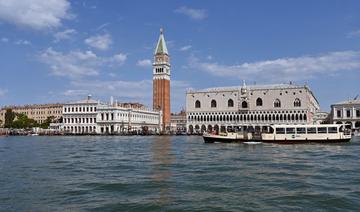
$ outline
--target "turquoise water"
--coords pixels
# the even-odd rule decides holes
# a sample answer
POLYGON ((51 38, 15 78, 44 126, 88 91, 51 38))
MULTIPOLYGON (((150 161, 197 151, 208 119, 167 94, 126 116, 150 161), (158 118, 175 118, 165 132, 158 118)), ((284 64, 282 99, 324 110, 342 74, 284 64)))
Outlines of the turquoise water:
POLYGON ((288 145, 266 144, 249 145, 243 144, 204 144, 201 137, 137 137, 0 137, 0 211, 7 211, 260 211, 358 211, 360 207, 360 141, 344 144, 321 145, 317 144, 305 145, 288 145))

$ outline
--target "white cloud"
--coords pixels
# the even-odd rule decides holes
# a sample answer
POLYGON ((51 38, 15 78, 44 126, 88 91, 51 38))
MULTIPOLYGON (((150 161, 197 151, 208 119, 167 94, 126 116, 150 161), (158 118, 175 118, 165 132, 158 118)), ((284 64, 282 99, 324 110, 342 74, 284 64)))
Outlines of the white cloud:
POLYGON ((195 9, 184 6, 175 10, 176 13, 182 14, 187 16, 191 19, 196 20, 202 20, 206 18, 207 17, 207 13, 206 10, 202 9, 195 9))
POLYGON ((58 32, 55 33, 54 36, 55 39, 54 42, 58 42, 62 40, 72 39, 70 38, 78 32, 74 29, 66 29, 66 30, 58 32))
POLYGON ((50 66, 51 73, 54 75, 72 78, 80 78, 86 76, 95 76, 99 74, 99 69, 105 66, 109 66, 122 65, 126 59, 126 55, 121 53, 110 57, 99 57, 91 51, 84 51, 86 52, 78 51, 70 51, 69 53, 65 53, 56 51, 51 48, 48 48, 39 55, 40 61, 50 66))
POLYGON ((69 13, 70 7, 70 2, 67 0, 0 0, 0 19, 9 23, 19 26, 31 28, 37 30, 43 30, 52 29, 60 26, 63 19, 68 19, 73 17, 73 15, 69 13))
POLYGON ((187 51, 191 49, 193 47, 191 45, 187 45, 182 47, 181 46, 180 51, 187 51))
POLYGON ((27 40, 19 40, 14 43, 17 45, 31 45, 31 42, 27 40))
POLYGON ((356 31, 349 32, 346 37, 349 38, 353 38, 360 37, 360 30, 356 30, 356 31))
MULTIPOLYGON (((78 91, 80 97, 90 93, 101 98, 106 99, 110 96, 113 96, 120 101, 127 101, 140 102, 145 104, 149 106, 152 105, 152 80, 129 81, 117 80, 107 80, 103 81, 99 80, 76 80, 71 82, 71 86, 75 87, 73 92, 66 91, 67 94, 78 94, 75 91, 78 91), (79 91, 84 91, 83 94, 79 91)), ((172 107, 180 110, 180 108, 184 106, 185 100, 185 94, 186 90, 189 86, 188 82, 171 80, 171 89, 172 107)))
POLYGON ((118 53, 120 54, 117 54, 110 58, 106 60, 107 62, 114 63, 118 65, 120 64, 121 66, 127 59, 127 55, 122 53, 118 53))
POLYGON ((145 68, 150 67, 152 66, 152 63, 150 59, 144 59, 142 60, 138 60, 136 65, 142 67, 147 67, 145 68))
POLYGON ((343 51, 341 52, 332 52, 321 55, 311 56, 305 56, 293 58, 282 58, 274 60, 261 61, 250 63, 245 63, 238 65, 223 65, 216 63, 202 62, 197 59, 193 59, 190 63, 198 68, 215 76, 228 77, 237 77, 243 79, 259 79, 263 81, 273 81, 304 80, 317 77, 321 77, 327 75, 335 75, 345 71, 358 71, 360 68, 360 51, 343 51))
POLYGON ((98 35, 87 38, 84 42, 88 45, 94 48, 101 50, 105 50, 109 49, 109 48, 112 43, 112 39, 110 35, 109 34, 106 34, 102 35, 98 35))
POLYGON ((62 93, 65 96, 85 96, 90 93, 89 92, 88 90, 87 90, 66 90, 66 91, 62 93))
POLYGON ((9 39, 5 37, 2 37, 1 40, 1 42, 5 42, 5 43, 9 42, 9 39))
POLYGON ((0 97, 4 97, 8 92, 8 91, 9 90, 5 89, 0 88, 0 97))

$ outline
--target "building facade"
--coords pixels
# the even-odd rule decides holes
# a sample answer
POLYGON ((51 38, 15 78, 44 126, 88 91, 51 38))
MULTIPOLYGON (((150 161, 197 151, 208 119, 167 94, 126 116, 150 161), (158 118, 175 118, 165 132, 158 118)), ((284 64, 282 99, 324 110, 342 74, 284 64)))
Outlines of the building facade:
POLYGON ((146 131, 155 133, 159 133, 161 131, 162 121, 162 115, 161 111, 156 112, 146 109, 144 105, 137 103, 115 103, 111 102, 107 104, 91 99, 90 94, 87 99, 70 103, 64 104, 63 109, 63 129, 65 133, 70 134, 115 134, 128 133, 134 131, 146 131))
POLYGON ((161 111, 156 112, 148 110, 144 108, 134 107, 122 107, 118 105, 114 104, 112 105, 102 105, 98 106, 97 123, 98 128, 97 129, 97 134, 123 134, 131 132, 151 133, 152 134, 160 133, 162 124, 162 116, 161 111))
POLYGON ((186 112, 184 111, 179 112, 181 113, 177 113, 171 114, 171 132, 174 133, 181 133, 186 132, 186 112))
POLYGON ((65 133, 70 134, 96 134, 97 130, 97 109, 101 103, 98 101, 91 99, 90 94, 87 99, 79 101, 64 104, 63 109, 63 129, 65 133))
POLYGON ((310 89, 306 86, 299 86, 290 84, 270 85, 262 85, 246 86, 244 82, 243 86, 235 87, 211 88, 197 91, 191 90, 187 91, 186 96, 186 105, 187 129, 189 133, 199 133, 207 131, 214 131, 224 130, 229 127, 240 126, 258 126, 260 129, 262 125, 275 124, 304 124, 313 123, 315 114, 319 111, 320 107, 318 102, 310 89))
POLYGON ((6 106, 0 109, 0 127, 4 125, 5 123, 5 114, 7 109, 11 109, 13 112, 26 115, 28 118, 33 119, 38 123, 41 124, 45 122, 50 116, 54 119, 52 120, 57 120, 61 119, 62 115, 62 111, 63 105, 61 104, 32 104, 34 105, 13 106, 6 106))
POLYGON ((356 100, 350 100, 341 102, 331 105, 331 121, 332 123, 341 124, 347 124, 351 126, 351 128, 356 129, 360 129, 360 100, 354 99, 356 100))
POLYGON ((170 59, 166 45, 162 29, 160 29, 160 35, 155 51, 154 55, 153 72, 153 110, 159 111, 161 110, 163 115, 162 119, 163 129, 168 131, 170 127, 170 117, 171 119, 170 107, 170 59))

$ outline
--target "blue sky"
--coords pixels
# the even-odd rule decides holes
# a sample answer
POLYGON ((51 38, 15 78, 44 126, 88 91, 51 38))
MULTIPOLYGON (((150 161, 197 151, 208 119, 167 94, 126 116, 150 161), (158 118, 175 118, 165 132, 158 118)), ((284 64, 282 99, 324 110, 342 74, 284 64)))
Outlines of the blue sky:
POLYGON ((172 112, 178 111, 185 106, 185 91, 190 88, 199 89, 208 87, 241 85, 243 79, 249 84, 287 83, 291 81, 297 84, 306 84, 312 89, 319 101, 323 111, 329 111, 329 104, 355 97, 360 91, 360 2, 355 0, 281 1, 235 1, 159 1, 73 0, 24 0, 20 1, 0 0, 0 105, 36 103, 47 103, 64 102, 81 99, 90 93, 97 99, 108 101, 111 95, 119 101, 142 102, 151 107, 152 95, 152 71, 151 64, 154 50, 159 34, 159 28, 163 26, 165 37, 171 58, 172 70, 172 112))

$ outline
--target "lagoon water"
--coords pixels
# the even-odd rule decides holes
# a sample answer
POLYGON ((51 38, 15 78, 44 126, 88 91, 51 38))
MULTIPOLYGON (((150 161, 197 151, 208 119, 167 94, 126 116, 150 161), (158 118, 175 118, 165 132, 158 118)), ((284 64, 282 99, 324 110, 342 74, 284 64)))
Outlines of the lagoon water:
POLYGON ((255 145, 239 144, 204 144, 202 138, 194 136, 152 137, 87 137, 0 137, 0 211, 212 211, 336 211, 358 211, 360 207, 360 140, 346 144, 318 145, 320 144, 297 145, 259 144, 255 145))

